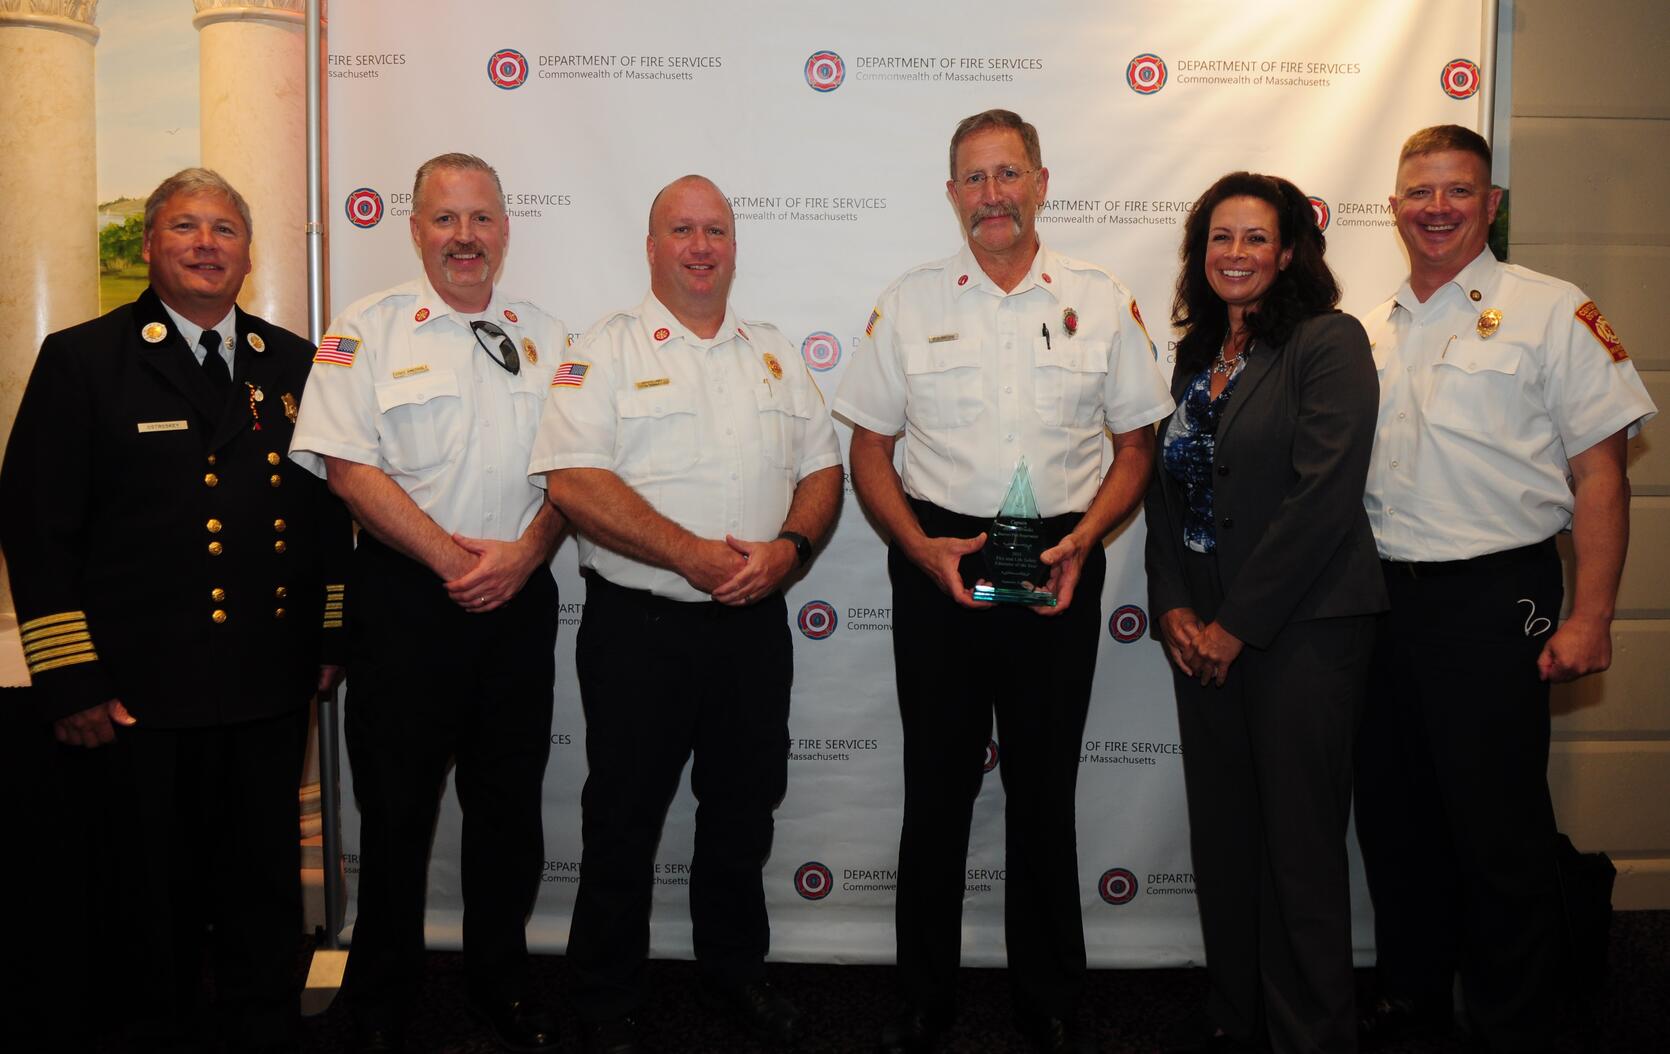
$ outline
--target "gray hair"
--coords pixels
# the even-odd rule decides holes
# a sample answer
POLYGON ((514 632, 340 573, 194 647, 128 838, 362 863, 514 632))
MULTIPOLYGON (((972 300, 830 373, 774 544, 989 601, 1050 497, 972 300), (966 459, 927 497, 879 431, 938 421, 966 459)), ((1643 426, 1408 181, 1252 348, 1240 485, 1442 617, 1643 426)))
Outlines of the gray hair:
POLYGON ((244 225, 246 235, 252 238, 253 230, 251 212, 247 201, 226 179, 213 170, 200 167, 194 167, 181 170, 163 181, 148 197, 144 210, 143 233, 148 236, 152 231, 156 216, 169 199, 178 194, 218 193, 226 197, 235 207, 244 225))
POLYGON ((416 173, 413 186, 412 206, 414 213, 417 210, 423 185, 433 172, 443 169, 453 171, 476 171, 486 173, 492 180, 502 204, 504 195, 499 177, 494 168, 478 156, 460 152, 450 152, 431 158, 420 165, 416 173))

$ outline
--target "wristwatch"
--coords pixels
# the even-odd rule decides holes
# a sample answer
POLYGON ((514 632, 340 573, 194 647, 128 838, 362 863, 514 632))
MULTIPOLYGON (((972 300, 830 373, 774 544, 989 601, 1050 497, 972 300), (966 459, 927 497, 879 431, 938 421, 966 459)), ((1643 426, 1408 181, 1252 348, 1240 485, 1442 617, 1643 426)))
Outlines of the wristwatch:
POLYGON ((799 566, 805 566, 812 557, 812 546, 809 540, 803 535, 790 531, 783 531, 776 537, 781 540, 785 539, 790 541, 795 549, 799 566))

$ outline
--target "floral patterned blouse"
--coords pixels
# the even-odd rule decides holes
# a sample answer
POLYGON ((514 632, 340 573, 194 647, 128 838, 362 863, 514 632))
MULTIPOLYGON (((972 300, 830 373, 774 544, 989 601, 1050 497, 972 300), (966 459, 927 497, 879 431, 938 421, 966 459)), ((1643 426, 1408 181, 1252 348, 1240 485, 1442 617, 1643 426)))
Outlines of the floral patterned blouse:
POLYGON ((1165 471, 1179 483, 1184 496, 1183 521, 1183 541, 1190 550, 1201 553, 1215 553, 1216 539, 1212 510, 1213 500, 1212 472, 1218 423, 1245 366, 1245 354, 1236 357, 1223 391, 1214 399, 1210 396, 1211 366, 1204 368, 1190 383, 1169 423, 1163 441, 1162 463, 1165 471))

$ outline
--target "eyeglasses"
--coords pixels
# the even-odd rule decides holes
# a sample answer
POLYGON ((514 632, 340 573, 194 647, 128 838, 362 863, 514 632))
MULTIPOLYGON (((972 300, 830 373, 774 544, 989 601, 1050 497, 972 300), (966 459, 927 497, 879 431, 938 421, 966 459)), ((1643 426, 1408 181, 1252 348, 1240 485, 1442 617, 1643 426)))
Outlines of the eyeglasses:
POLYGON ((988 180, 994 180, 1000 186, 1008 187, 1019 181, 1022 177, 1037 171, 1033 169, 1018 169, 1012 166, 1002 166, 990 172, 978 170, 967 173, 957 181, 961 189, 975 191, 984 187, 988 180))
POLYGON ((519 374, 520 360, 515 345, 499 326, 491 322, 480 320, 470 322, 471 329, 478 343, 488 353, 489 357, 509 373, 515 375, 519 374), (497 342, 497 353, 488 341, 483 339, 483 333, 497 342))

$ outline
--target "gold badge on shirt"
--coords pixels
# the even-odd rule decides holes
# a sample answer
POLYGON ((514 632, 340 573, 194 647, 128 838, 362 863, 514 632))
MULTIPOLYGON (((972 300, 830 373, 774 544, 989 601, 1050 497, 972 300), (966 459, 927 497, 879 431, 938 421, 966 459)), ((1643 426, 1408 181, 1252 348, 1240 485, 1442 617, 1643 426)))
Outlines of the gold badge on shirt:
POLYGON ((167 329, 161 322, 151 322, 142 328, 141 335, 146 342, 154 344, 163 341, 167 334, 167 329))
POLYGON ((1489 338, 1497 332, 1503 317, 1502 311, 1495 308, 1490 308, 1481 313, 1476 324, 1476 331, 1481 338, 1489 338))
POLYGON ((292 424, 296 423, 299 410, 298 403, 295 396, 292 393, 286 392, 281 397, 285 415, 292 424))
POLYGON ((784 375, 782 366, 778 359, 771 353, 768 352, 763 354, 763 360, 766 367, 774 379, 778 380, 782 380, 784 375))
POLYGON ((538 351, 535 343, 530 337, 524 337, 522 341, 523 349, 527 359, 530 364, 538 364, 538 351))
POLYGON ((258 333, 250 333, 245 336, 250 348, 257 353, 264 353, 266 346, 264 339, 258 333))

